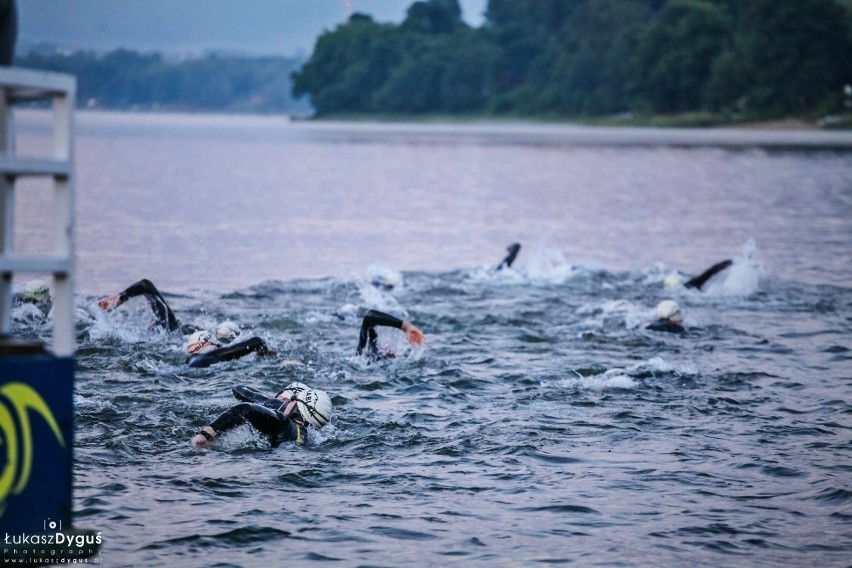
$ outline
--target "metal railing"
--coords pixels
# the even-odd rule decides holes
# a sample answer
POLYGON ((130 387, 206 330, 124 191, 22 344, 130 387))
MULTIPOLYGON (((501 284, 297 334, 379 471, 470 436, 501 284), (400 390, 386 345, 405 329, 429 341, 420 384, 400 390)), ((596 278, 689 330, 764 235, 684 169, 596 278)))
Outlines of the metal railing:
POLYGON ((71 356, 74 351, 74 319, 73 294, 75 225, 74 220, 74 184, 73 117, 76 88, 76 79, 69 75, 8 67, 0 69, 0 333, 9 334, 11 329, 12 281, 15 273, 43 273, 52 275, 53 351, 57 356, 71 356), (52 178, 54 211, 53 216, 53 254, 29 254, 16 252, 14 240, 15 188, 18 178, 31 176, 52 178), (15 147, 15 130, 13 106, 16 102, 46 100, 51 102, 53 147, 48 155, 35 157, 18 157, 15 147))

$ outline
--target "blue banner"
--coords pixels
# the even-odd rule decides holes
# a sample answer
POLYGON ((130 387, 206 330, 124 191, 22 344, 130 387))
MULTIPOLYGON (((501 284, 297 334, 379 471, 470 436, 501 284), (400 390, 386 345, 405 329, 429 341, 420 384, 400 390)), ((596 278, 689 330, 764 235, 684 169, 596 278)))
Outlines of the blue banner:
POLYGON ((0 535, 30 535, 38 533, 54 533, 61 530, 71 530, 72 495, 73 406, 74 359, 69 357, 34 356, 0 358, 0 535))

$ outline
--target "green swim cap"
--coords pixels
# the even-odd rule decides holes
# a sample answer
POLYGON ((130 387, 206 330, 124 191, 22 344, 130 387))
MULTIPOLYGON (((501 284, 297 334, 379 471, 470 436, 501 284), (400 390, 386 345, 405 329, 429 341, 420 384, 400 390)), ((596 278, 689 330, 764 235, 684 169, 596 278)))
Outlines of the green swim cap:
POLYGON ((37 300, 45 299, 49 298, 50 294, 48 286, 43 280, 31 280, 26 283, 24 289, 24 297, 28 299, 37 300))

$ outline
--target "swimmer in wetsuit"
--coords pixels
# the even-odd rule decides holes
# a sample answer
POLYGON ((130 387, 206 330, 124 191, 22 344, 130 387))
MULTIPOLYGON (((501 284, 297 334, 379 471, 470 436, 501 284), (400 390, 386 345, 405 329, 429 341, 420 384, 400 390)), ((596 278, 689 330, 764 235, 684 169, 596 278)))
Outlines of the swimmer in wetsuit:
POLYGON ((39 308, 45 315, 49 312, 52 306, 52 301, 48 285, 43 280, 31 280, 26 282, 23 291, 12 295, 12 306, 19 306, 25 304, 32 304, 39 308))
POLYGON ((516 257, 521 247, 520 243, 512 243, 507 249, 508 254, 498 265, 495 270, 499 271, 505 268, 510 268, 516 257))
POLYGON ((98 301, 98 306, 105 311, 111 311, 123 304, 130 299, 139 296, 144 295, 156 317, 155 324, 171 332, 180 330, 182 334, 188 335, 200 329, 197 325, 189 324, 181 324, 168 305, 165 299, 159 291, 149 279, 143 279, 133 284, 120 293, 105 297, 98 301))
POLYGON ((356 352, 359 355, 365 354, 369 360, 380 360, 396 357, 392 351, 385 349, 379 349, 377 342, 377 333, 375 329, 378 326, 385 326, 400 329, 406 333, 409 343, 419 345, 426 339, 421 330, 409 322, 377 310, 369 310, 364 316, 360 330, 359 341, 356 352))
POLYGON ((682 326, 683 318, 677 303, 671 300, 664 300, 657 305, 656 312, 656 321, 645 327, 649 330, 672 333, 685 334, 687 330, 682 326))
POLYGON ((307 442, 309 425, 320 429, 329 422, 332 412, 332 403, 328 394, 323 391, 313 389, 301 383, 292 383, 274 397, 268 395, 246 386, 235 387, 232 392, 235 398, 242 402, 228 409, 209 425, 202 428, 190 441, 194 448, 206 448, 220 434, 247 422, 258 431, 266 436, 271 446, 276 447, 285 442, 292 441, 299 445, 307 442))
POLYGON ((233 360, 243 357, 253 352, 260 356, 275 355, 274 351, 259 337, 253 337, 234 343, 229 344, 224 346, 218 341, 206 330, 195 331, 188 339, 186 349, 189 355, 186 361, 187 366, 198 368, 211 366, 216 363, 233 360))
MULTIPOLYGON (((714 276, 732 265, 734 261, 727 259, 715 264, 697 276, 689 280, 683 284, 686 289, 695 289, 699 290, 714 276)), ((674 287, 681 283, 680 278, 673 275, 665 279, 664 284, 667 287, 674 287)))

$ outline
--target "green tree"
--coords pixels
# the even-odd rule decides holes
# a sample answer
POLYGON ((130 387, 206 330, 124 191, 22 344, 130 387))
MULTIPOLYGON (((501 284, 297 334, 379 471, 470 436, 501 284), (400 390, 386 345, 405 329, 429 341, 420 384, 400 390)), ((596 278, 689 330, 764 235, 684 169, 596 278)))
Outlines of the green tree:
POLYGON ((407 34, 403 42, 406 46, 402 53, 402 60, 392 70, 387 79, 375 96, 374 105, 377 109, 403 113, 468 112, 483 109, 487 96, 488 73, 492 67, 497 55, 492 45, 470 30, 461 30, 453 34, 431 35, 407 34))
POLYGON ((517 101, 513 100, 511 93, 525 84, 536 61, 547 49, 553 38, 560 33, 565 21, 573 6, 579 3, 566 0, 489 0, 485 16, 484 31, 499 51, 499 56, 492 74, 489 89, 495 99, 491 104, 492 108, 499 110, 511 110, 517 106, 517 101))
POLYGON ((386 80, 376 93, 373 102, 375 108, 383 111, 401 113, 422 113, 438 111, 441 107, 440 85, 444 71, 444 63, 441 58, 441 53, 434 47, 437 42, 430 38, 408 38, 406 49, 402 52, 402 60, 391 70, 386 80))
POLYGON ((473 31, 462 23, 457 0, 423 0, 412 3, 401 25, 379 25, 362 16, 320 38, 310 60, 297 77, 297 94, 310 94, 319 114, 330 112, 485 112, 562 116, 599 115, 627 111, 671 113, 724 108, 745 101, 750 111, 767 113, 798 112, 816 106, 849 79, 850 31, 850 0, 786 0, 496 0, 489 0, 483 27, 473 31))
POLYGON ((635 90, 638 104, 655 112, 670 113, 700 109, 703 105, 703 89, 711 77, 714 63, 730 41, 730 23, 725 12, 715 5, 705 0, 670 0, 644 30, 639 33, 631 86, 635 90))
POLYGON ((457 0, 420 0, 415 2, 408 8, 406 17, 401 26, 402 32, 416 32, 430 34, 448 34, 467 26, 462 20, 460 7, 457 0))
POLYGON ((852 81, 850 62, 852 55, 850 10, 833 0, 751 0, 740 5, 734 37, 727 49, 714 63, 712 76, 705 97, 714 108, 734 108, 767 114, 799 113, 810 110, 833 93, 839 93, 845 83, 852 81))
POLYGON ((577 115, 599 115, 624 111, 630 108, 630 88, 633 72, 633 58, 637 48, 639 32, 646 26, 653 14, 652 8, 643 0, 592 0, 578 7, 566 24, 564 40, 555 56, 555 62, 548 78, 555 110, 562 114, 577 115))
POLYGON ((489 86, 498 56, 498 49, 481 34, 473 31, 465 31, 456 34, 448 44, 448 50, 444 59, 445 69, 441 83, 442 110, 449 112, 468 112, 484 110, 489 94, 489 86))
POLYGON ((337 112, 368 112, 376 110, 372 104, 374 93, 380 89, 394 66, 401 60, 395 25, 375 23, 370 17, 355 13, 348 21, 331 32, 325 32, 318 38, 311 58, 301 69, 293 74, 293 93, 297 96, 308 95, 318 115, 337 112))

